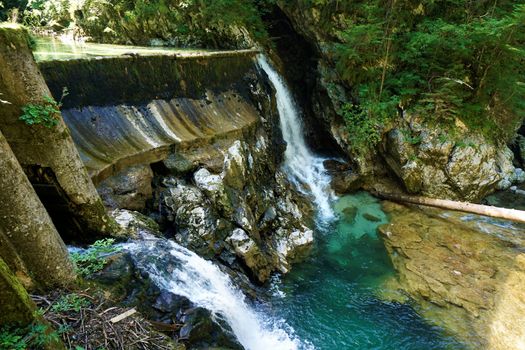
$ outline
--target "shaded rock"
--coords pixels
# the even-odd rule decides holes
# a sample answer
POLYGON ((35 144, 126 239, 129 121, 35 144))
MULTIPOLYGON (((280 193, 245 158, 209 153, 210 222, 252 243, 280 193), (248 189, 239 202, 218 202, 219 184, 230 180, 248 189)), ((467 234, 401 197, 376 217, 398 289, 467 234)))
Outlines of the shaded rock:
POLYGON ((106 206, 113 209, 119 208, 133 210, 144 210, 146 201, 152 197, 152 187, 153 171, 149 165, 137 165, 126 169, 111 177, 103 181, 98 185, 97 190, 106 206))
POLYGON ((525 291, 516 284, 525 278, 525 268, 520 262, 525 261, 524 254, 512 247, 517 246, 525 247, 525 240, 516 236, 514 230, 477 219, 471 221, 473 216, 456 213, 428 209, 423 212, 385 201, 384 208, 392 218, 390 224, 381 226, 379 230, 398 276, 394 284, 396 288, 409 295, 415 302, 418 310, 422 315, 471 343, 490 349, 518 349, 524 333, 521 325, 525 320, 525 308, 512 306, 518 299, 525 300, 525 291), (513 335, 505 338, 504 333, 513 335))
POLYGON ((348 171, 351 169, 351 165, 348 163, 343 162, 333 159, 330 159, 323 161, 323 165, 326 171, 333 174, 335 173, 348 171))
POLYGON ((525 167, 525 136, 518 134, 516 137, 514 144, 515 144, 517 150, 517 154, 522 167, 525 167))
POLYGON ((119 299, 123 298, 134 288, 135 282, 133 281, 134 277, 135 269, 134 265, 129 253, 125 252, 118 252, 104 259, 107 261, 104 269, 90 275, 88 279, 104 285, 110 291, 114 298, 119 299))
POLYGON ((331 182, 331 186, 334 191, 338 194, 345 194, 354 192, 358 190, 362 187, 363 183, 362 177, 358 174, 351 172, 344 172, 342 173, 337 173, 332 176, 331 182))
POLYGON ((166 290, 161 290, 159 296, 155 300, 151 306, 152 307, 162 312, 166 313, 175 314, 179 310, 184 308, 188 308, 190 303, 188 299, 184 297, 178 296, 166 290))
POLYGON ((190 172, 195 169, 194 163, 186 158, 181 154, 177 153, 171 153, 167 158, 162 161, 166 168, 170 170, 173 174, 178 175, 182 175, 190 172))
POLYGON ((264 212, 263 216, 259 222, 258 225, 259 230, 264 230, 268 229, 271 224, 277 217, 277 213, 275 207, 271 206, 264 212))
POLYGON ((218 318, 216 318, 218 323, 211 321, 213 317, 209 311, 203 308, 196 307, 185 311, 181 319, 184 323, 184 324, 180 331, 180 340, 188 341, 194 348, 210 348, 210 344, 214 347, 231 349, 232 350, 243 350, 244 348, 237 341, 229 326, 218 318))
POLYGON ((267 255, 262 252, 254 240, 250 238, 244 230, 238 228, 233 230, 232 234, 225 240, 231 244, 235 252, 256 275, 260 282, 264 282, 269 278, 274 266, 267 255))

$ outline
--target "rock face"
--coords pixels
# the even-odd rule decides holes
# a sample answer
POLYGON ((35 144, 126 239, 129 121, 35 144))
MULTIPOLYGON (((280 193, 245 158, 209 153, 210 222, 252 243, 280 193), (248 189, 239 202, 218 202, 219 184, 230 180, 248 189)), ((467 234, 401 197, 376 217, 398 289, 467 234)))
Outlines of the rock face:
POLYGON ((401 182, 409 193, 418 193, 426 196, 448 198, 471 201, 478 201, 487 194, 497 189, 507 189, 514 183, 524 180, 522 170, 513 166, 513 154, 504 144, 494 145, 479 135, 471 134, 465 134, 461 141, 451 141, 439 128, 420 124, 415 117, 404 127, 397 127, 388 132, 382 145, 381 153, 389 167, 401 182))
MULTIPOLYGON (((343 104, 356 101, 357 97, 352 95, 353 87, 341 79, 336 69, 333 54, 333 45, 339 42, 337 31, 347 26, 345 14, 333 9, 337 4, 332 7, 333 14, 329 16, 328 5, 316 5, 309 2, 293 1, 277 1, 278 8, 273 15, 276 22, 287 23, 279 32, 279 25, 274 26, 276 32, 271 35, 278 38, 276 48, 289 74, 288 79, 298 94, 298 99, 305 110, 305 125, 308 133, 322 135, 324 139, 333 141, 332 149, 341 149, 353 162, 357 173, 371 186, 388 176, 392 176, 402 184, 407 192, 426 196, 476 201, 493 191, 507 188, 523 177, 521 170, 516 170, 512 163, 512 155, 506 144, 496 144, 464 128, 458 128, 463 134, 449 141, 433 127, 410 120, 408 115, 396 119, 395 123, 386 127, 383 143, 363 155, 352 148, 350 143, 351 131, 346 126, 341 112, 343 104)), ((333 187, 338 192, 351 192, 354 188, 353 176, 338 175, 334 180, 333 187)), ((309 137, 317 147, 327 146, 315 136, 309 137)))
POLYGON ((423 315, 471 343, 491 349, 522 349, 525 338, 525 331, 522 326, 525 321, 524 290, 520 285, 525 279, 525 254, 521 253, 519 248, 524 246, 525 240, 515 232, 520 228, 507 229, 478 219, 470 222, 460 214, 433 210, 426 213, 391 203, 385 202, 384 209, 393 217, 390 223, 379 228, 380 232, 395 268, 399 275, 392 285, 414 300, 423 315))
POLYGON ((300 196, 296 194, 284 175, 276 166, 267 150, 270 143, 265 133, 259 130, 251 144, 246 141, 234 140, 223 149, 223 167, 221 173, 212 173, 209 169, 202 167, 182 179, 172 176, 163 177, 161 185, 157 189, 156 196, 163 215, 167 218, 168 225, 173 225, 176 239, 179 243, 205 256, 216 256, 226 262, 232 261, 229 257, 233 256, 262 282, 268 279, 272 271, 288 271, 290 262, 304 255, 313 241, 313 233, 305 224, 310 220, 304 215, 300 196))

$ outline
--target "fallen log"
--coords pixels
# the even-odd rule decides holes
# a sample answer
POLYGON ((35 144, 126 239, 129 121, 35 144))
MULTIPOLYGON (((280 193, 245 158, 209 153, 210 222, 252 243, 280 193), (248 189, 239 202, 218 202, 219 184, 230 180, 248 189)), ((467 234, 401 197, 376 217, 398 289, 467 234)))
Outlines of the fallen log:
POLYGON ((403 194, 375 192, 374 190, 373 194, 380 198, 397 202, 401 202, 427 206, 458 211, 486 216, 518 222, 525 223, 525 211, 498 207, 456 201, 430 198, 418 196, 412 196, 403 194))

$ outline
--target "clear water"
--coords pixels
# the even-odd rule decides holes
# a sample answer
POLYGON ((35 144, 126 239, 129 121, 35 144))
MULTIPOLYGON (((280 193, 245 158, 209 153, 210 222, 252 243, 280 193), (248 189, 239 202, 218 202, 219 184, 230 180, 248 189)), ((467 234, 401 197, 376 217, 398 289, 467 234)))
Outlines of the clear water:
POLYGON ((387 221, 378 201, 366 193, 359 193, 355 195, 340 198, 335 204, 335 211, 338 218, 326 232, 317 232, 317 246, 308 261, 295 265, 290 273, 273 282, 270 299, 259 306, 263 311, 281 316, 295 330, 296 336, 318 349, 462 349, 462 345, 444 334, 439 328, 429 325, 407 305, 382 301, 378 296, 383 288, 383 282, 395 274, 383 245, 376 233, 377 227, 387 221))
POLYGON ((101 44, 76 41, 66 38, 38 37, 36 40, 36 46, 33 52, 36 61, 65 60, 87 58, 119 56, 125 54, 153 55, 168 54, 188 54, 205 51, 207 50, 197 50, 176 48, 152 47, 143 47, 124 45, 101 44))

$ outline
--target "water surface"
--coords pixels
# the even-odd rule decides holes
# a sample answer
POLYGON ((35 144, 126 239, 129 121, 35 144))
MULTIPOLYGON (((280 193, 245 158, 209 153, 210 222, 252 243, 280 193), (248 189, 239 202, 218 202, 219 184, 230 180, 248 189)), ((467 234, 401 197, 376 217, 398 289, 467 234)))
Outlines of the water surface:
POLYGON ((177 54, 189 54, 207 51, 202 49, 191 49, 160 47, 144 47, 124 45, 119 45, 92 43, 69 40, 61 40, 57 38, 47 37, 36 37, 36 46, 33 52, 35 57, 36 61, 66 60, 77 59, 103 57, 111 57, 125 55, 136 54, 145 56, 150 55, 177 54))
POLYGON ((290 273, 274 281, 271 300, 259 307, 283 318, 294 330, 299 338, 319 349, 462 349, 461 345, 450 336, 446 336, 440 328, 429 325, 408 305, 383 301, 378 297, 383 291, 383 283, 395 274, 383 244, 376 234, 376 228, 387 221, 378 201, 366 193, 360 193, 355 195, 342 197, 335 204, 335 211, 339 218, 330 228, 323 232, 317 232, 317 246, 308 261, 295 265, 290 273))

